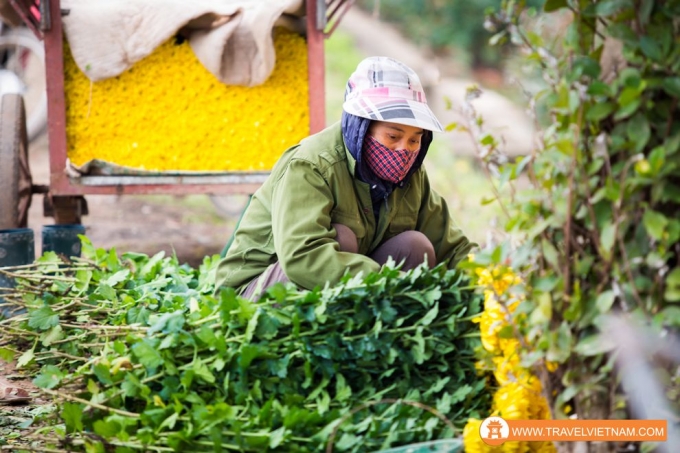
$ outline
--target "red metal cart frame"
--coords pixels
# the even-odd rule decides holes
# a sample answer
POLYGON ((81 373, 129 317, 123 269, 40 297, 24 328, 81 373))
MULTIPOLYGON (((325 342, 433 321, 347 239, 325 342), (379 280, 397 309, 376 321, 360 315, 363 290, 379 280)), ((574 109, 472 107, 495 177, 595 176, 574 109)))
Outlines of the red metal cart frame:
MULTIPOLYGON (((67 164, 66 113, 64 78, 62 12, 59 0, 9 0, 30 29, 40 38, 44 40, 48 114, 50 181, 48 188, 37 188, 34 192, 46 192, 46 215, 54 215, 56 223, 80 223, 80 215, 87 213, 83 195, 90 194, 220 194, 241 193, 252 194, 267 177, 268 172, 226 172, 213 175, 182 176, 174 175, 132 176, 89 176, 71 177, 65 171, 67 164)), ((325 128, 324 40, 331 35, 354 0, 305 0, 306 11, 308 66, 310 134, 325 128)))

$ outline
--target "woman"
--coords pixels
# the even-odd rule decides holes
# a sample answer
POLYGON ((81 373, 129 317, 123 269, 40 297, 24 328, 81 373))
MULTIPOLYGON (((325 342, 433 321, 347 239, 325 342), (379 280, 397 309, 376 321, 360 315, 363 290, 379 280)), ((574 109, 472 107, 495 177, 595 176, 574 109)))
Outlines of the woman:
POLYGON ((371 57, 361 61, 347 83, 341 122, 307 138, 284 153, 261 188, 254 194, 235 232, 233 241, 218 271, 218 284, 236 288, 242 296, 255 300, 268 287, 277 282, 291 282, 307 290, 326 283, 335 284, 346 273, 354 274, 376 271, 391 257, 406 271, 426 262, 431 267, 443 262, 450 268, 467 255, 473 245, 454 224, 444 200, 431 189, 423 162, 435 131, 443 131, 442 126, 429 108, 418 76, 406 65, 386 57, 371 57))

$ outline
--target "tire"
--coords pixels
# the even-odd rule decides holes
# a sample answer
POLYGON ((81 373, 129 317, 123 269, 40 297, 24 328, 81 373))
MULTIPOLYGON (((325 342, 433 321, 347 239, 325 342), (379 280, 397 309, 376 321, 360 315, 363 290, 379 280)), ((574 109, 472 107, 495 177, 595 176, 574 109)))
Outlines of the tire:
POLYGON ((28 212, 32 197, 32 181, 29 164, 28 156, 25 109, 21 95, 11 93, 3 95, 0 101, 0 229, 21 228, 27 227, 28 212))
MULTIPOLYGON (((23 27, 11 29, 0 35, 0 54, 17 55, 24 51, 26 52, 24 64, 18 64, 16 58, 9 61, 7 69, 12 70, 21 81, 23 88, 19 94, 23 94, 25 107, 27 112, 27 135, 30 142, 46 130, 47 122, 47 100, 45 68, 44 46, 30 30, 23 27)), ((0 94, 5 94, 0 89, 0 94)))

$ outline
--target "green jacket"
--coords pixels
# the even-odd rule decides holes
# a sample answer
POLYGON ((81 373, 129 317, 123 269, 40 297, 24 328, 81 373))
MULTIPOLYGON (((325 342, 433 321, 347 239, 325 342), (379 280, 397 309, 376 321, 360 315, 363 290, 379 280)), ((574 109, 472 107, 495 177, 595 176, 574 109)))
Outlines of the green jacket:
POLYGON ((431 189, 425 169, 421 167, 414 172, 403 188, 396 188, 381 208, 377 224, 373 213, 369 186, 355 177, 355 161, 343 141, 340 122, 303 140, 283 154, 264 183, 254 194, 234 234, 234 239, 218 270, 217 283, 222 286, 242 288, 278 260, 289 279, 302 288, 311 289, 326 282, 334 284, 348 271, 352 275, 380 270, 380 265, 367 256, 387 239, 407 230, 417 230, 426 235, 435 247, 437 263, 446 262, 449 269, 465 257, 473 246, 454 223, 444 200, 431 189), (360 254, 340 252, 331 223, 340 223, 349 227, 357 236, 360 254))

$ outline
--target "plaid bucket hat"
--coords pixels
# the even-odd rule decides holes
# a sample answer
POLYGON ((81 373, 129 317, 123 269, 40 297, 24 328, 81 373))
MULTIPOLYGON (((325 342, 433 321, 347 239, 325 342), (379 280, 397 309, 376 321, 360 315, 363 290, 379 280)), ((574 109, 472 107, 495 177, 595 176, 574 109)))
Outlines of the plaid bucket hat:
POLYGON ((377 56, 367 58, 360 62, 355 71, 350 77, 347 83, 343 108, 344 112, 368 119, 389 122, 422 128, 426 130, 443 132, 444 128, 428 106, 423 88, 418 76, 411 68, 400 62, 388 57, 377 56))

